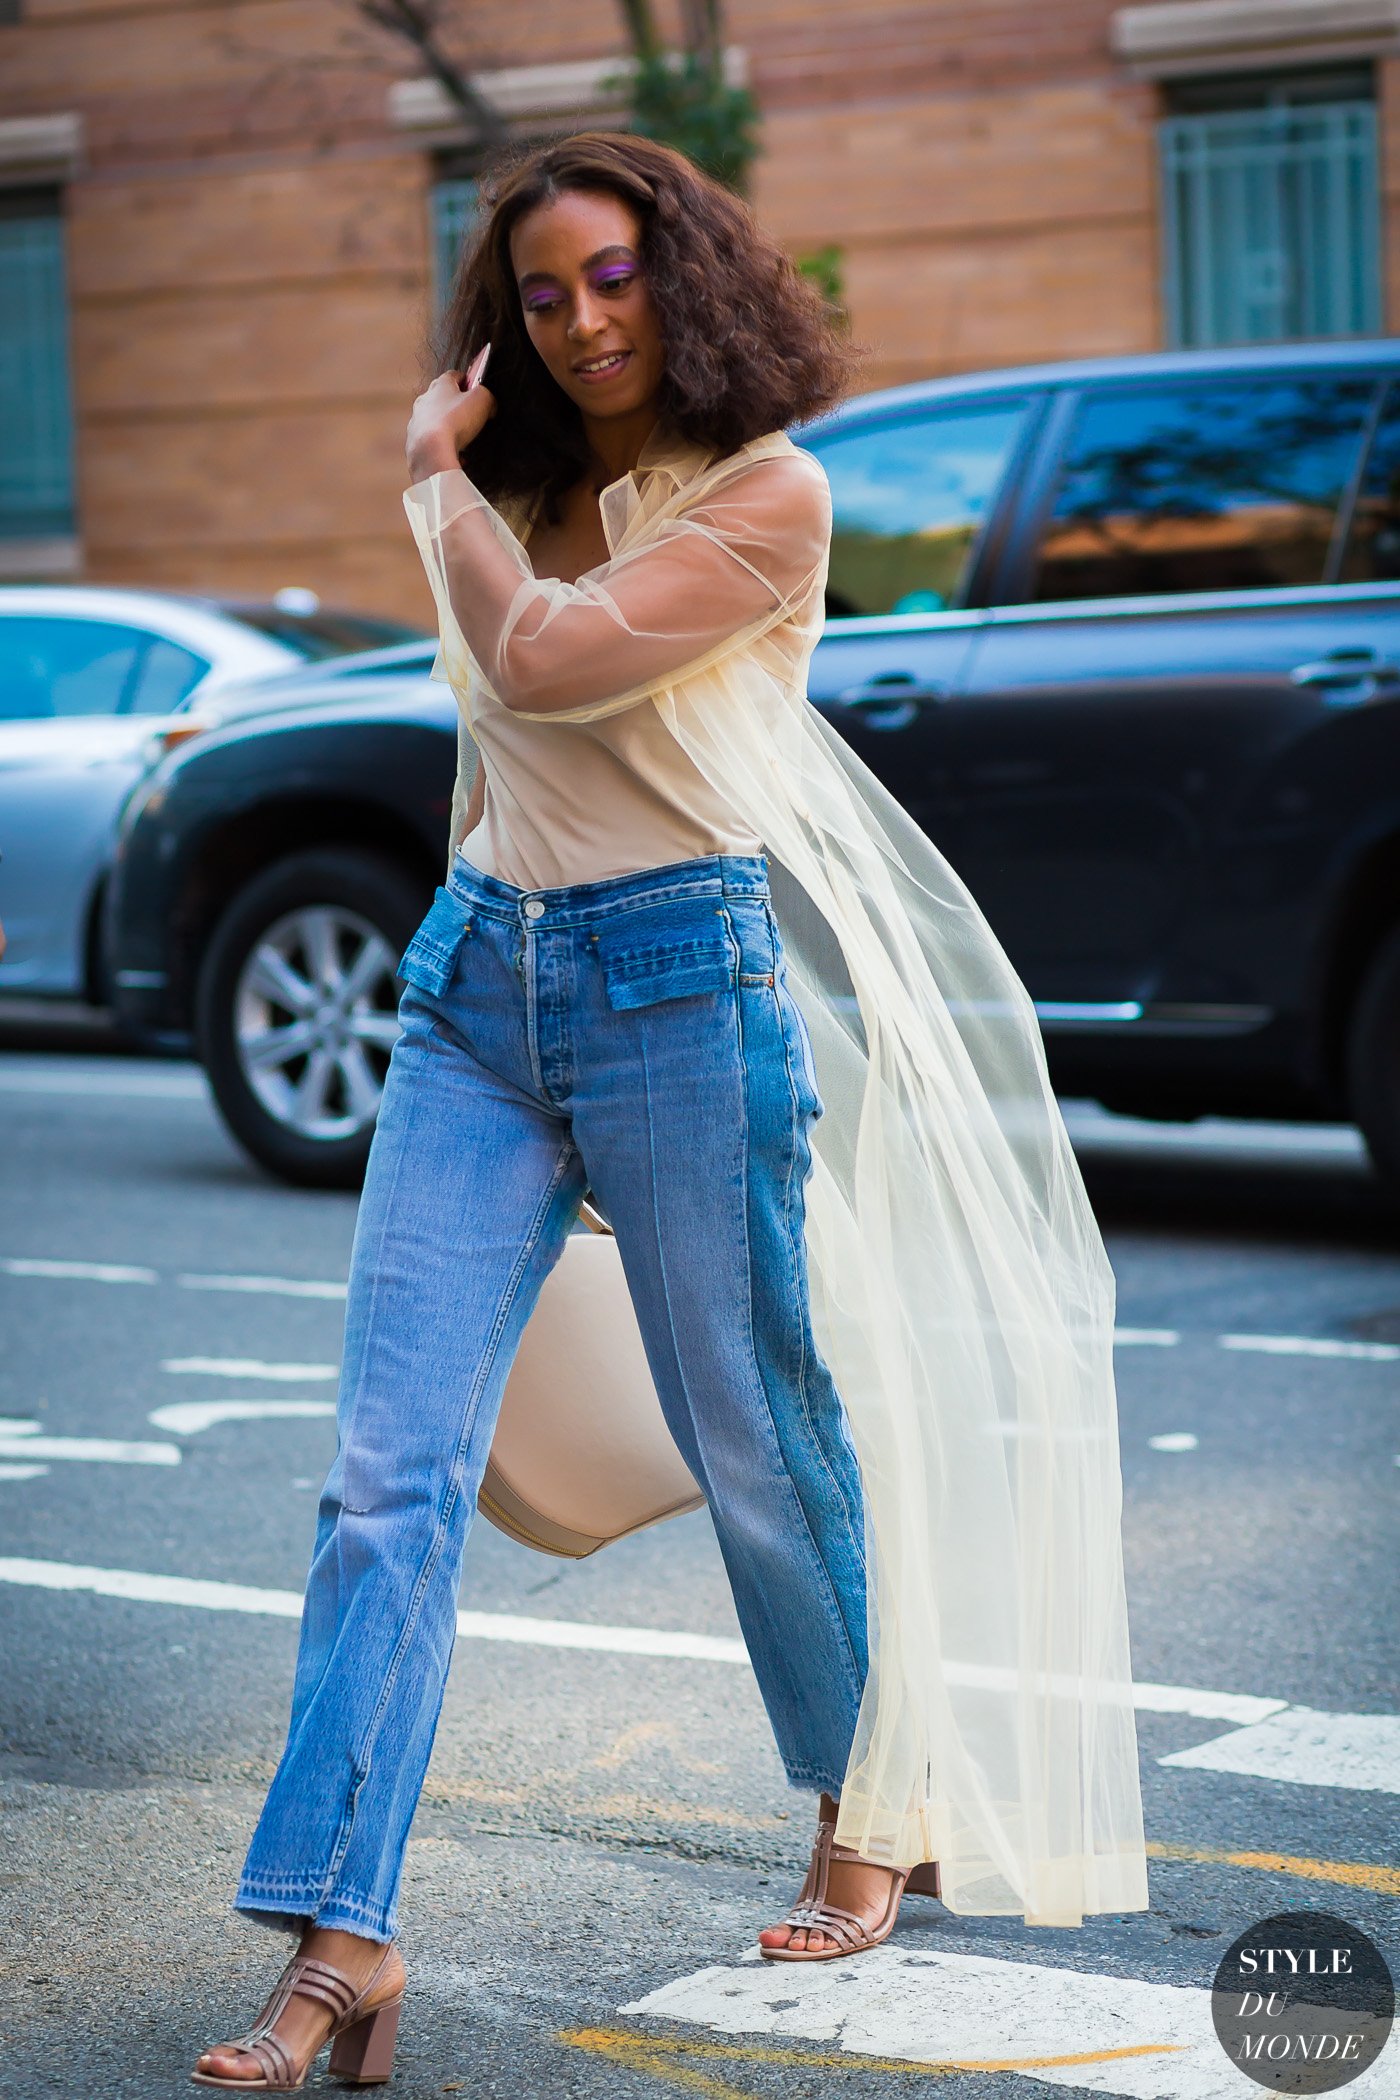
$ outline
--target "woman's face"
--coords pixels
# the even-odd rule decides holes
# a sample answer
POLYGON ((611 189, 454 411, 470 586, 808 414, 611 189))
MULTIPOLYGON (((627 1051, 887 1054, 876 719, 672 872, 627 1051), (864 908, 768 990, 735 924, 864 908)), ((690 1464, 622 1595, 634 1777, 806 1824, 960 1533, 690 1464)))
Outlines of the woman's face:
POLYGON ((525 214, 511 232, 510 250, 527 331, 551 376, 586 416, 602 419, 628 415, 654 403, 664 372, 664 348, 640 262, 641 222, 623 200, 604 192, 572 191, 525 214))

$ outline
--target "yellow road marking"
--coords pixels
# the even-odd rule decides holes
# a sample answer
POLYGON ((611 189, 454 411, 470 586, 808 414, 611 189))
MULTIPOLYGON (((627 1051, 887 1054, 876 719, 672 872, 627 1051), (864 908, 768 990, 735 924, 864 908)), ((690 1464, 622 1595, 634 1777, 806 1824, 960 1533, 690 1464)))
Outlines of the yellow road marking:
POLYGON ((1205 1848, 1151 1841, 1145 1847, 1148 1857, 1191 1863, 1225 1864, 1260 1871, 1288 1874, 1296 1878, 1324 1881, 1383 1894, 1400 1895, 1400 1870, 1369 1863, 1347 1863, 1252 1851, 1205 1848))
POLYGON ((748 2100, 750 2096, 678 2059, 700 2057, 754 2065, 837 2071, 874 2071, 890 2074, 938 2076, 964 2072, 1030 2072, 1181 2052, 1185 2045, 1152 2042, 1107 2050, 1022 2058, 928 2062, 874 2057, 859 2052, 820 2053, 804 2050, 724 2043, 704 2038, 647 2035, 628 2030, 580 2029, 562 2031, 557 2038, 562 2043, 653 2074, 671 2083, 714 2095, 716 2100, 748 2100))

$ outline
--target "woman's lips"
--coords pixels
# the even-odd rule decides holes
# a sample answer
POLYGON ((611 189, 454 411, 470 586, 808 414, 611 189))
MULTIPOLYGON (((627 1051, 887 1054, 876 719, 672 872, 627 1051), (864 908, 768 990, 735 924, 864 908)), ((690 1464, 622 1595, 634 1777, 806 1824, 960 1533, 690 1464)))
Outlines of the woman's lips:
POLYGON ((610 354, 610 362, 600 370, 588 370, 579 365, 574 367, 575 376, 586 383, 595 384, 612 379, 619 375, 630 361, 632 353, 628 350, 610 354))

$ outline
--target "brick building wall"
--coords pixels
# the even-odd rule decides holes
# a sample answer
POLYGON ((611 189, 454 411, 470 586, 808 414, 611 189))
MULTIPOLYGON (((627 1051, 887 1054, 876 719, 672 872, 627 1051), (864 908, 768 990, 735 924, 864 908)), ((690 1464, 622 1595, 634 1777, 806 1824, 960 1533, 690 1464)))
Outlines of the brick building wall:
MULTIPOLYGON (((429 197, 437 137, 409 134, 391 117, 390 86, 417 72, 412 55, 360 22, 348 0, 24 0, 18 24, 0 27, 0 120, 77 114, 82 147, 64 182, 81 574, 95 580, 264 593, 289 583, 312 587, 328 602, 427 620, 429 604, 401 512, 402 432, 431 292, 429 197)), ((872 348, 870 386, 989 364, 1151 348, 1163 340, 1153 129, 1159 94, 1113 56, 1110 0, 921 0, 917 6, 858 8, 839 0, 730 0, 725 33, 744 53, 765 120, 753 199, 767 226, 797 254, 838 243, 856 332, 872 348)), ((600 58, 621 52, 615 0, 471 0, 468 61, 474 71, 600 58)), ((1379 64, 1383 126, 1395 127, 1394 59, 1379 64)), ((1387 210, 1388 278, 1400 282, 1400 212, 1387 210)))

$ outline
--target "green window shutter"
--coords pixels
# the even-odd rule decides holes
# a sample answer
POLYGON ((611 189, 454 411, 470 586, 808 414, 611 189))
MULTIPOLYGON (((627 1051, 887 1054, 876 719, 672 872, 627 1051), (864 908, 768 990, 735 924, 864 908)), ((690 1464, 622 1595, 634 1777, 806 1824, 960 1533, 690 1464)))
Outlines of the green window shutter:
POLYGON ((61 219, 56 198, 16 199, 0 215, 0 539, 66 537, 74 531, 72 434, 67 302, 61 219))
POLYGON ((474 225, 478 208, 479 182, 475 177, 452 177, 436 181, 431 192, 432 236, 435 306, 440 309, 447 299, 464 242, 474 225))
POLYGON ((1173 116, 1160 125, 1166 308, 1170 342, 1179 348, 1370 334, 1382 326, 1376 107, 1372 100, 1280 102, 1268 106, 1173 116))

